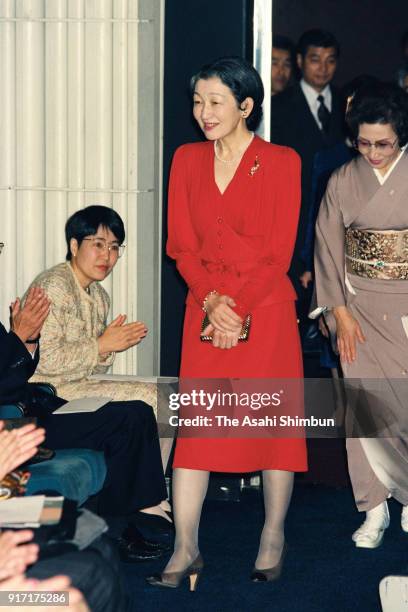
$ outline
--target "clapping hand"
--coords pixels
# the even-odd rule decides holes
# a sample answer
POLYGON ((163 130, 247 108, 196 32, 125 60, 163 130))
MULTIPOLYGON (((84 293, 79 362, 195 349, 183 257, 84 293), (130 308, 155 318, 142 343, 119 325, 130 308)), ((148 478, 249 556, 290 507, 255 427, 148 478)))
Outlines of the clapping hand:
POLYGON ((16 531, 6 531, 0 534, 0 580, 11 577, 24 572, 26 567, 37 561, 39 549, 37 544, 26 544, 33 539, 33 532, 30 530, 20 530, 16 531))
POLYGON ((11 431, 3 430, 4 424, 0 420, 0 480, 11 471, 15 469, 35 455, 39 445, 45 440, 45 430, 41 428, 37 428, 35 424, 29 424, 11 431))
POLYGON ((31 287, 28 293, 23 307, 21 301, 18 297, 10 306, 10 311, 11 329, 25 344, 27 340, 37 338, 48 315, 50 307, 50 301, 42 288, 38 287, 31 287))
POLYGON ((138 344, 147 334, 148 330, 146 326, 143 322, 139 322, 125 323, 126 319, 126 315, 118 315, 106 328, 103 334, 98 339, 99 355, 105 355, 112 352, 120 352, 138 344))

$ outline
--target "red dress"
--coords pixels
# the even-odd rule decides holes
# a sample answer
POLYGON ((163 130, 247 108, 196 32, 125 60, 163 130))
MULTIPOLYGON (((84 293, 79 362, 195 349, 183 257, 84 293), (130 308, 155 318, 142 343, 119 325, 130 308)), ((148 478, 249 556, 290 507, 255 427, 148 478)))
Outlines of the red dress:
MULTIPOLYGON (((300 203, 300 160, 293 150, 268 143, 256 136, 243 156, 234 176, 224 193, 220 193, 214 178, 214 151, 212 142, 182 145, 176 152, 171 169, 169 192, 169 234, 167 248, 168 255, 176 260, 177 268, 189 287, 184 324, 180 378, 299 378, 303 376, 300 346, 294 304, 295 292, 286 274, 290 263, 295 239, 300 203), (203 316, 201 308, 205 296, 212 290, 232 296, 237 304, 235 311, 243 317, 251 312, 252 318, 249 340, 227 350, 215 349, 210 342, 201 342, 199 335, 203 316)), ((304 472, 307 468, 305 439, 259 438, 238 439, 184 438, 178 437, 173 467, 229 472, 255 471, 265 469, 278 469, 304 472)))

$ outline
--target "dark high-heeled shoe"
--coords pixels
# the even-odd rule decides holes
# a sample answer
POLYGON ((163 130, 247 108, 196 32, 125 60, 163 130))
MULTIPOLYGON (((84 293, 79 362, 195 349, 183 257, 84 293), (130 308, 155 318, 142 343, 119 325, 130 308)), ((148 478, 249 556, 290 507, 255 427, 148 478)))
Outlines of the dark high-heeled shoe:
POLYGON ((204 564, 200 553, 195 560, 183 571, 165 572, 146 577, 146 581, 153 586, 158 586, 170 588, 175 588, 179 587, 184 578, 188 577, 189 579, 190 591, 196 591, 198 580, 203 570, 204 564))
POLYGON ((284 544, 280 558, 278 562, 275 566, 269 568, 263 569, 257 569, 255 566, 251 574, 251 580, 254 582, 264 582, 275 581, 279 579, 281 574, 283 565, 283 561, 287 551, 286 542, 284 544))

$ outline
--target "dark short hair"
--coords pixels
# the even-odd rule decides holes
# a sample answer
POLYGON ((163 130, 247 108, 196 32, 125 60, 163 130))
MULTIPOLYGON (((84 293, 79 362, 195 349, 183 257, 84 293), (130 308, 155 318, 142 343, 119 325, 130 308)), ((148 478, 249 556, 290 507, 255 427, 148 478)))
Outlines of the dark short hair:
POLYGON ((207 80, 211 78, 219 78, 223 84, 229 88, 234 96, 239 107, 247 97, 253 98, 254 103, 254 107, 246 122, 249 129, 256 130, 259 125, 263 115, 262 106, 264 95, 264 90, 261 78, 256 70, 249 62, 242 58, 237 56, 220 58, 209 64, 203 66, 190 80, 190 90, 193 95, 197 82, 202 79, 207 80))
POLYGON ((397 84, 389 83, 377 82, 356 92, 350 104, 346 119, 352 138, 356 139, 358 135, 360 125, 364 123, 371 124, 390 124, 398 137, 399 147, 405 146, 408 142, 408 95, 397 84))
POLYGON ((275 49, 284 49, 285 51, 289 51, 291 55, 293 54, 295 50, 295 46, 288 36, 282 36, 279 34, 274 34, 272 37, 272 47, 275 47, 275 49))
POLYGON ((67 245, 67 251, 66 260, 71 260, 72 256, 70 250, 70 239, 76 239, 79 247, 85 237, 95 235, 101 226, 111 231, 120 244, 124 243, 125 235, 124 223, 118 213, 109 207, 101 205, 90 205, 74 213, 67 221, 65 227, 65 234, 67 245))
POLYGON ((337 40, 333 34, 323 29, 312 29, 303 33, 300 38, 297 45, 297 52, 304 58, 307 53, 310 46, 328 48, 333 47, 335 50, 337 58, 340 56, 340 46, 337 40))
POLYGON ((272 42, 272 47, 277 49, 281 49, 289 52, 290 56, 292 62, 294 62, 295 54, 295 45, 289 37, 281 35, 273 35, 272 42))

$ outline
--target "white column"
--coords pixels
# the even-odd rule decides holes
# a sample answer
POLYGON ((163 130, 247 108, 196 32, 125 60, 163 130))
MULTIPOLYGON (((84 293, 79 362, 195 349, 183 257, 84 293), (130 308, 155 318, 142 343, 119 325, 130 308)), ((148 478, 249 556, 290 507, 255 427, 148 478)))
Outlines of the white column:
MULTIPOLYGON (((18 186, 29 187, 43 186, 45 177, 45 127, 44 112, 45 108, 44 93, 44 26, 42 22, 25 20, 17 23, 16 28, 16 131, 18 144, 16 154, 16 180, 18 186)), ((17 289, 20 293, 24 291, 35 275, 43 269, 45 258, 45 235, 44 192, 30 189, 17 191, 17 220, 18 238, 17 261, 17 289)), ((22 18, 44 18, 44 0, 16 0, 16 16, 22 18)))
MULTIPOLYGON (((101 21, 86 23, 85 75, 86 73, 85 96, 85 184, 88 189, 108 190, 106 191, 87 192, 85 196, 85 205, 97 204, 112 205, 112 185, 112 24, 110 20, 112 16, 112 0, 86 0, 85 17, 102 19, 101 21)), ((111 295, 112 281, 112 275, 103 284, 111 295)))
MULTIPOLYGON (((127 178, 128 190, 135 190, 139 187, 138 164, 138 95, 139 79, 138 70, 139 48, 139 24, 130 22, 128 26, 128 84, 127 107, 127 125, 128 157, 127 178)), ((137 297, 139 278, 138 280, 137 257, 138 213, 138 195, 130 192, 127 197, 127 242, 129 246, 127 250, 127 269, 128 301, 127 306, 129 319, 134 320, 141 318, 138 311, 137 297)), ((127 367, 133 372, 138 371, 138 356, 137 349, 128 352, 127 361, 127 367)), ((139 18, 138 5, 138 0, 133 0, 129 2, 128 15, 131 20, 139 18)), ((150 227, 144 230, 149 231, 150 227)), ((146 99, 146 104, 150 103, 146 99)))
MULTIPOLYGON (((15 131, 15 50, 16 46, 15 37, 15 22, 0 22, 0 63, 1 85, 1 109, 2 116, 0 122, 0 187, 14 186, 16 181, 16 173, 15 158, 16 154, 15 131)), ((17 293, 17 284, 16 255, 17 251, 16 216, 16 203, 15 192, 12 188, 0 191, 0 241, 5 243, 5 248, 0 256, 0 319, 6 323, 8 316, 8 305, 17 293)), ((5 18, 15 18, 15 0, 5 0, 0 5, 0 17, 5 18)))
MULTIPOLYGON (((85 24, 81 21, 68 23, 68 61, 68 96, 67 103, 69 144, 67 153, 68 161, 68 185, 73 189, 81 189, 85 187, 85 140, 84 136, 85 114, 85 24)), ((73 19, 83 20, 85 16, 85 0, 68 0, 68 18, 73 19)), ((68 194, 68 216, 83 206, 85 201, 84 193, 80 191, 73 191, 68 194)))
MULTIPOLYGON (((67 112, 67 23, 62 21, 47 22, 45 32, 45 130, 46 170, 45 179, 47 187, 56 188, 67 187, 67 155, 68 151, 67 112)), ((45 195, 45 204, 46 208, 45 225, 46 254, 45 267, 53 266, 56 260, 63 261, 66 252, 64 233, 64 227, 67 216, 67 193, 63 191, 47 191, 45 195)), ((45 0, 45 13, 47 18, 54 19, 63 19, 67 17, 67 0, 45 0)))
POLYGON ((254 0, 253 31, 253 59, 254 67, 258 70, 263 82, 265 95, 263 107, 264 114, 262 122, 257 131, 260 136, 267 140, 270 139, 271 88, 271 73, 272 51, 272 0, 254 0))
MULTIPOLYGON (((113 106, 112 110, 113 124, 113 189, 125 192, 112 194, 113 209, 120 214, 125 223, 126 231, 128 226, 127 221, 127 205, 128 197, 126 191, 128 187, 128 53, 128 24, 124 21, 113 24, 113 106)), ((127 263, 132 247, 126 235, 127 248, 123 258, 119 260, 113 272, 112 281, 113 285, 112 298, 112 319, 120 313, 127 314, 130 320, 128 309, 128 296, 132 291, 127 279, 127 263)), ((128 351, 117 355, 113 369, 114 372, 131 371, 132 354, 128 351)), ((126 20, 128 16, 128 0, 115 0, 113 7, 113 18, 126 20)))

